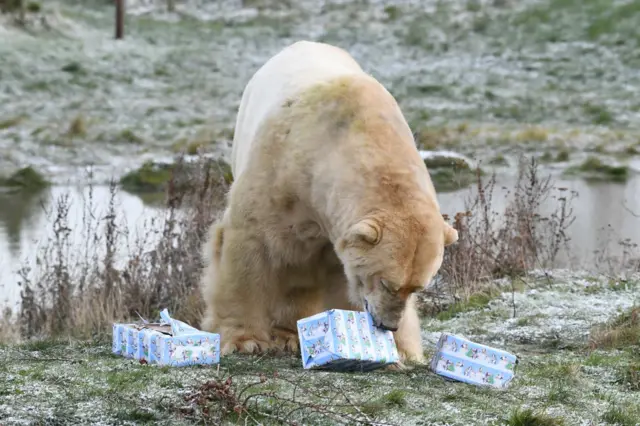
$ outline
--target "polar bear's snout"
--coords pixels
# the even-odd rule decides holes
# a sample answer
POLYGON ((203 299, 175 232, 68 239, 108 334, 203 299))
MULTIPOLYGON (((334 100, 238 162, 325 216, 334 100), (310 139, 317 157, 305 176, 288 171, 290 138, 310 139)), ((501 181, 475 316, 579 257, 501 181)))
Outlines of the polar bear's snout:
POLYGON ((375 325, 383 330, 397 331, 401 319, 406 306, 406 299, 400 297, 396 294, 389 292, 381 283, 381 279, 374 279, 372 287, 370 292, 364 296, 364 306, 366 311, 370 314, 375 325))

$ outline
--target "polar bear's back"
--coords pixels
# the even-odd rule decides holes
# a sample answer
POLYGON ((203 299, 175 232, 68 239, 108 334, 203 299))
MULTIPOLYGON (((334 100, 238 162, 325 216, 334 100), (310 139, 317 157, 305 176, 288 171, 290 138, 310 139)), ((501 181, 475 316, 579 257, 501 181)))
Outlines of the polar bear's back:
POLYGON ((239 176, 247 163, 256 132, 264 120, 295 94, 317 83, 341 76, 356 74, 365 74, 357 62, 344 50, 327 44, 307 41, 299 41, 285 48, 268 60, 252 77, 243 92, 236 123, 231 162, 233 176, 239 176))

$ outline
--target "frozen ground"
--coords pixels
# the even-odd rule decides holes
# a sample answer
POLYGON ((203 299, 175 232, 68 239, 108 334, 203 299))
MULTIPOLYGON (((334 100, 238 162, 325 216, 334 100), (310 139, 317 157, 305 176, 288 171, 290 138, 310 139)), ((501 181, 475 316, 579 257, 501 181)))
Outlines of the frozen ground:
MULTIPOLYGON (((564 425, 599 425, 610 424, 633 425, 640 420, 640 391, 636 377, 632 387, 624 374, 640 362, 638 346, 612 350, 589 351, 586 346, 591 327, 608 321, 640 301, 637 281, 630 279, 623 283, 603 277, 579 276, 560 271, 551 277, 528 277, 526 286, 518 285, 515 297, 508 291, 496 297, 484 308, 471 310, 451 318, 425 319, 423 339, 428 357, 432 355, 434 345, 442 331, 462 334, 474 340, 511 351, 519 357, 516 378, 508 390, 488 390, 461 383, 446 382, 423 367, 406 372, 376 372, 365 374, 347 374, 302 371, 298 357, 248 357, 234 356, 223 358, 220 368, 192 368, 174 369, 143 365, 111 355, 110 344, 49 342, 1 348, 0 381, 0 424, 143 424, 202 424, 202 412, 185 400, 201 383, 234 375, 234 384, 239 391, 246 383, 259 382, 244 395, 274 392, 271 397, 256 397, 258 404, 247 423, 276 424, 267 416, 278 413, 277 397, 291 397, 295 382, 298 386, 298 400, 307 402, 311 391, 320 394, 311 398, 317 404, 327 403, 332 391, 339 390, 350 399, 350 407, 342 407, 335 401, 332 406, 339 412, 357 415, 358 410, 374 422, 397 425, 475 425, 504 424, 516 409, 530 407, 564 421, 564 425), (260 384, 260 374, 269 379, 260 384), (516 317, 512 318, 515 299, 516 317)), ((310 416, 306 424, 336 424, 326 418, 310 416)), ((313 411, 307 408, 292 414, 289 420, 301 421, 299 417, 313 411)), ((221 409, 214 404, 210 412, 221 409)))
MULTIPOLYGON (((0 19, 0 169, 5 173, 31 163, 59 183, 85 178, 81 171, 88 164, 95 164, 98 180, 120 174, 148 158, 168 158, 181 148, 200 146, 221 156, 227 153, 241 91, 252 73, 270 56, 299 38, 324 41, 345 47, 395 94, 415 131, 431 128, 432 135, 423 142, 478 158, 489 158, 499 154, 510 160, 514 152, 587 148, 633 166, 638 140, 640 75, 636 72, 640 59, 635 23, 640 11, 640 1, 587 0, 583 2, 527 0, 382 1, 353 0, 339 1, 232 0, 178 2, 176 14, 164 12, 164 1, 130 1, 124 40, 114 41, 113 7, 105 2, 43 2, 43 15, 30 18, 39 24, 26 31, 11 25, 6 17, 0 19)), ((580 151, 570 161, 580 161, 587 153, 580 151)))

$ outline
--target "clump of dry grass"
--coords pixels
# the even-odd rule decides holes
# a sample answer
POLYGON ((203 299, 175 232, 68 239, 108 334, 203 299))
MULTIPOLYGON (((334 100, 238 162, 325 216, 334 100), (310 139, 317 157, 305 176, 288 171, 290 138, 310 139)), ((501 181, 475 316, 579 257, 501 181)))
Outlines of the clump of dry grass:
POLYGON ((83 218, 83 248, 79 250, 71 245, 69 221, 69 198, 65 194, 57 200, 53 212, 53 238, 42 252, 38 254, 36 277, 32 277, 30 268, 26 267, 21 271, 22 303, 18 321, 21 337, 71 335, 79 337, 95 336, 109 330, 111 322, 130 320, 139 314, 146 318, 157 319, 160 310, 165 307, 182 320, 198 325, 202 308, 198 285, 201 269, 200 248, 208 227, 223 204, 228 185, 222 173, 211 169, 219 163, 204 160, 194 165, 179 160, 173 171, 166 193, 166 211, 159 223, 150 223, 141 237, 130 247, 125 239, 130 231, 121 222, 120 214, 115 203, 118 187, 113 181, 110 186, 110 201, 105 217, 96 217, 93 208, 94 202, 91 187, 83 218), (117 260, 128 247, 124 266, 119 266, 117 260), (149 251, 150 238, 158 241, 149 251), (83 254, 79 257, 75 254, 79 251, 83 254))
POLYGON ((521 277, 534 268, 543 268, 552 266, 561 250, 566 248, 569 240, 566 231, 575 219, 570 204, 576 193, 567 193, 567 188, 557 188, 552 185, 550 177, 541 179, 536 161, 533 157, 528 160, 520 158, 517 178, 513 189, 507 193, 508 200, 505 211, 501 213, 494 210, 493 203, 495 184, 495 173, 486 182, 479 170, 476 176, 476 194, 466 201, 466 211, 457 213, 453 219, 453 225, 458 231, 459 241, 446 249, 442 267, 439 274, 442 280, 434 285, 434 291, 430 291, 421 304, 422 311, 440 309, 443 303, 454 301, 468 300, 470 296, 484 290, 495 279, 505 277, 513 278, 521 277), (546 215, 541 212, 542 205, 550 197, 556 201, 555 210, 546 215))
POLYGON ((601 326, 595 327, 592 331, 590 338, 590 345, 592 349, 619 349, 635 345, 640 346, 640 305, 623 313, 608 324, 601 326))

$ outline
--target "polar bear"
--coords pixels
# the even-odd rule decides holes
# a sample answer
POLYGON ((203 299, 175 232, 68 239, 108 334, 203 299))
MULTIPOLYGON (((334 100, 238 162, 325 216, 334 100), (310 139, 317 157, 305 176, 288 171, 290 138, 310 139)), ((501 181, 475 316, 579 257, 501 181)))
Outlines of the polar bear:
POLYGON ((379 328, 393 331, 401 361, 424 362, 418 316, 415 305, 415 292, 425 287, 441 266, 445 247, 457 241, 458 232, 443 219, 429 173, 417 150, 411 131, 394 97, 375 79, 366 73, 344 49, 322 43, 301 40, 281 50, 256 71, 243 92, 237 116, 231 159, 234 181, 227 196, 227 205, 221 218, 212 224, 203 254, 205 264, 201 284, 206 309, 202 323, 203 329, 221 334, 221 354, 263 352, 275 349, 298 351, 297 320, 331 308, 368 311, 379 328))

